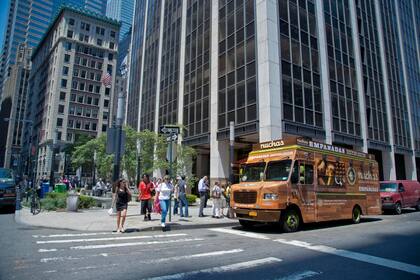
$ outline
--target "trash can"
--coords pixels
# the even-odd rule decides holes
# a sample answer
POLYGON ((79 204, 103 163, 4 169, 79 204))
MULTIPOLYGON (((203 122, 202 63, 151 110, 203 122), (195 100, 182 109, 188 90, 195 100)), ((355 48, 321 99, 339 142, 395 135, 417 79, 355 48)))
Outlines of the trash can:
POLYGON ((79 195, 75 193, 69 193, 66 200, 67 204, 67 211, 76 212, 77 212, 80 198, 79 199, 79 195))
POLYGON ((49 182, 44 182, 46 183, 42 183, 40 193, 40 198, 44 198, 49 191, 49 182))
POLYGON ((65 184, 61 183, 57 184, 55 184, 55 186, 54 191, 60 193, 65 193, 67 190, 67 186, 65 184))

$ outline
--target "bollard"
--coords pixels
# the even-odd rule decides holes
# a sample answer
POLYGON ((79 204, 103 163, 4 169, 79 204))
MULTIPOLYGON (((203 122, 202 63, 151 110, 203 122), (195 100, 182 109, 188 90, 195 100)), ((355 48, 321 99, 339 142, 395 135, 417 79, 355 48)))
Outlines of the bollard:
POLYGON ((15 192, 16 190, 16 198, 15 209, 17 210, 21 210, 21 199, 20 188, 21 187, 17 186, 15 192))

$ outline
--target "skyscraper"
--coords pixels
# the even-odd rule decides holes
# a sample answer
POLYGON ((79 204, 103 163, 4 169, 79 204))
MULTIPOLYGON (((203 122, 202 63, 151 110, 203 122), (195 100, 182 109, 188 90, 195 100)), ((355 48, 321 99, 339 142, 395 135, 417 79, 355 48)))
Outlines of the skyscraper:
POLYGON ((107 0, 106 16, 117 20, 122 22, 120 34, 120 41, 124 38, 131 28, 134 10, 134 0, 107 0))
POLYGON ((418 1, 376 0, 351 0, 347 1, 321 0, 212 1, 208 0, 175 1, 163 0, 159 1, 137 1, 135 11, 129 89, 127 123, 140 130, 146 129, 158 131, 159 126, 166 124, 182 124, 185 128, 181 142, 194 147, 199 151, 194 172, 198 176, 209 174, 212 179, 227 179, 229 172, 229 122, 235 123, 235 161, 243 159, 254 143, 274 140, 292 135, 305 137, 374 154, 379 163, 381 179, 417 179, 420 172, 420 117, 420 66, 419 29, 420 13, 418 1))
POLYGON ((105 15, 106 11, 106 0, 11 0, 9 8, 5 35, 0 64, 0 98, 3 88, 4 81, 10 74, 11 65, 15 63, 18 46, 22 43, 26 43, 28 47, 32 48, 36 47, 43 36, 50 23, 62 4, 66 4, 88 9, 93 12, 105 15))

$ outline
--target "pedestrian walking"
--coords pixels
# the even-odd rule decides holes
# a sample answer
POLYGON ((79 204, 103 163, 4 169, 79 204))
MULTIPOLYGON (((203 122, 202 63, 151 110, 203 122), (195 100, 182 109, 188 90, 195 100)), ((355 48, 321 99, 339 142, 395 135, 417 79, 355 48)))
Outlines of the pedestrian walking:
POLYGON ((151 200, 152 196, 152 191, 154 191, 154 186, 152 182, 150 182, 148 174, 143 174, 143 179, 140 183, 138 188, 139 192, 139 199, 141 203, 141 215, 144 215, 144 221, 151 220, 152 204, 151 200))
POLYGON ((212 217, 215 218, 221 218, 220 213, 221 206, 221 202, 222 190, 219 185, 219 182, 215 182, 215 184, 212 189, 211 193, 213 201, 212 213, 212 217))
POLYGON ((207 196, 207 192, 209 189, 208 185, 207 184, 207 176, 205 176, 199 181, 198 185, 198 189, 200 197, 200 204, 199 213, 199 217, 205 217, 203 210, 205 207, 207 196))
POLYGON ((187 187, 185 181, 185 176, 181 176, 177 183, 178 187, 179 194, 178 197, 180 205, 180 216, 183 217, 187 217, 189 216, 188 209, 188 201, 186 195, 186 189, 187 187), (185 212, 183 211, 184 209, 185 207, 185 212))
POLYGON ((170 182, 170 178, 166 175, 164 178, 164 181, 160 184, 158 186, 156 190, 156 194, 160 202, 161 212, 162 210, 161 217, 161 223, 162 229, 165 229, 166 225, 166 218, 169 208, 170 202, 170 198, 173 191, 173 186, 170 182))
POLYGON ((227 217, 229 218, 233 218, 233 214, 232 210, 230 206, 231 190, 231 182, 228 182, 227 185, 225 192, 226 201, 227 207, 227 217))
POLYGON ((221 198, 220 209, 220 213, 221 217, 225 217, 224 210, 227 206, 226 200, 226 196, 225 192, 226 188, 224 184, 223 184, 220 186, 221 190, 221 198))
POLYGON ((177 182, 174 187, 174 204, 173 215, 178 215, 179 201, 179 187, 177 182))
POLYGON ((125 232, 124 224, 126 219, 127 210, 128 206, 128 202, 131 201, 131 193, 129 189, 127 181, 123 179, 119 179, 114 185, 112 190, 113 196, 113 201, 115 201, 117 213, 117 233, 121 233, 125 232))

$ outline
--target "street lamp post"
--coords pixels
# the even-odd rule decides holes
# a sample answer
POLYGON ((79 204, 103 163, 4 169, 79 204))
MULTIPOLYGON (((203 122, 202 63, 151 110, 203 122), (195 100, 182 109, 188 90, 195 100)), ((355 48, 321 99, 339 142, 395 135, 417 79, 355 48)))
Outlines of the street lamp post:
POLYGON ((137 179, 137 186, 140 182, 141 178, 141 169, 140 171, 141 165, 140 161, 141 147, 141 143, 140 139, 137 139, 136 145, 137 151, 137 173, 136 171, 137 179))
POLYGON ((235 139, 234 134, 234 123, 232 120, 230 123, 230 138, 229 136, 230 144, 230 174, 229 179, 232 184, 234 180, 233 170, 234 152, 234 143, 235 139))
POLYGON ((55 151, 57 143, 57 134, 58 130, 56 128, 53 135, 52 147, 51 156, 50 177, 50 187, 53 187, 54 185, 54 177, 55 155, 55 151))
MULTIPOLYGON (((122 153, 121 149, 122 135, 122 127, 124 118, 124 114, 126 98, 126 86, 124 91, 119 92, 118 97, 117 109, 116 128, 116 142, 115 140, 116 145, 116 149, 114 158, 113 179, 115 181, 119 179, 120 173, 120 169, 122 153)), ((128 68, 127 63, 122 63, 120 71, 125 81, 127 78, 128 68)))

